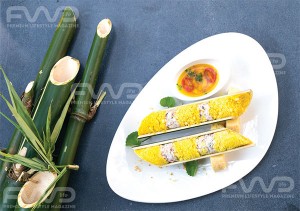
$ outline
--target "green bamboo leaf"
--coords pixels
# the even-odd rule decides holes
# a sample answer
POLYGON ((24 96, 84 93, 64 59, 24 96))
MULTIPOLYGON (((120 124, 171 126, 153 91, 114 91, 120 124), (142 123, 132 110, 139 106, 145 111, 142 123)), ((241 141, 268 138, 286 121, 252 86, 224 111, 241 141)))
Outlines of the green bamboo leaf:
POLYGON ((51 137, 51 132, 50 128, 51 122, 51 112, 52 106, 50 105, 48 112, 46 124, 46 140, 49 141, 51 137))
POLYGON ((70 95, 67 102, 66 103, 60 117, 55 125, 55 126, 51 135, 51 138, 52 152, 54 151, 55 144, 57 140, 61 130, 66 116, 71 102, 75 94, 76 88, 78 87, 76 87, 70 95))
POLYGON ((7 162, 11 163, 12 161, 8 159, 2 158, 0 158, 1 161, 6 162, 7 162))
POLYGON ((19 163, 29 168, 30 168, 40 171, 45 171, 49 168, 47 168, 47 164, 38 162, 33 160, 29 158, 24 157, 17 154, 13 155, 11 155, 12 157, 11 159, 15 161, 17 162, 15 163, 19 163))
POLYGON ((46 138, 46 136, 44 132, 43 133, 43 143, 45 151, 46 151, 46 156, 48 160, 49 158, 49 161, 52 161, 52 157, 53 159, 51 151, 51 146, 49 138, 46 138))
POLYGON ((52 161, 52 151, 51 134, 51 128, 50 130, 51 124, 51 117, 52 119, 51 115, 52 107, 51 104, 48 110, 48 112, 46 124, 46 133, 44 141, 44 147, 46 151, 47 154, 46 154, 49 160, 52 161))
MULTIPOLYGON (((2 67, 0 65, 0 70, 1 70, 6 82, 12 104, 12 107, 16 109, 17 112, 27 124, 38 138, 41 139, 41 138, 35 125, 31 117, 26 108, 23 104, 19 96, 15 90, 12 84, 7 77, 2 67)), ((2 94, 1 96, 3 96, 2 94)))
POLYGON ((40 165, 45 165, 45 163, 43 161, 36 157, 32 158, 31 159, 36 162, 42 164, 40 165))
POLYGON ((44 132, 42 133, 43 135, 43 143, 45 151, 47 152, 48 147, 46 139, 46 136, 44 132))
POLYGON ((4 157, 5 158, 0 158, 2 160, 7 161, 5 162, 17 163, 29 168, 38 170, 39 171, 46 171, 47 169, 47 165, 44 163, 40 161, 35 160, 24 157, 17 154, 13 155, 5 153, 4 153, 0 151, 0 156, 4 157))
POLYGON ((7 116, 3 113, 0 111, 0 115, 4 117, 6 119, 17 129, 24 135, 24 133, 20 126, 7 116))
MULTIPOLYGON (((11 99, 15 99, 14 98, 13 92, 14 88, 10 88, 12 87, 12 84, 9 80, 5 72, 4 73, 4 69, 2 67, 1 65, 0 68, 4 77, 9 93, 11 99)), ((15 102, 16 101, 12 100, 12 103, 13 107, 17 108, 16 107, 15 102)))
POLYGON ((34 149, 41 157, 51 168, 57 172, 61 172, 54 166, 56 165, 53 165, 52 160, 50 160, 47 158, 45 150, 42 145, 40 141, 35 135, 24 121, 19 115, 17 112, 7 100, 4 96, 1 96, 5 101, 8 106, 8 107, 14 116, 22 130, 24 131, 24 135, 28 141, 34 149))
POLYGON ((9 109, 15 118, 22 130, 25 134, 25 136, 29 142, 38 153, 41 154, 45 155, 46 152, 45 151, 40 141, 40 140, 31 129, 24 120, 18 113, 17 111, 8 101, 2 94, 1 96, 2 98, 6 103, 9 109))

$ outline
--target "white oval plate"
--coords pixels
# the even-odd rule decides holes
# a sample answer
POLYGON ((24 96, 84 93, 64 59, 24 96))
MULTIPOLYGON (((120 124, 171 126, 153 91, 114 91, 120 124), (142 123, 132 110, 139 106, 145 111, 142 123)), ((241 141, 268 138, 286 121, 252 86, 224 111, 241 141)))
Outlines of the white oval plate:
POLYGON ((278 90, 273 68, 265 51, 256 41, 248 36, 237 33, 225 33, 210 37, 196 43, 183 51, 166 64, 149 82, 131 105, 120 124, 112 142, 107 161, 107 179, 110 186, 115 193, 124 198, 134 201, 152 203, 161 203, 181 201, 202 196, 224 188, 237 181, 254 169, 262 159, 270 146, 276 127, 278 112, 278 90), (166 84, 166 80, 181 67, 195 60, 204 58, 225 59, 230 62, 231 72, 231 77, 228 83, 216 96, 226 92, 229 85, 243 90, 253 89, 253 98, 248 110, 241 116, 242 126, 242 134, 256 143, 255 147, 233 152, 226 155, 229 165, 227 170, 216 173, 212 170, 208 159, 203 159, 202 164, 195 177, 191 177, 187 175, 182 165, 177 165, 159 168, 140 160, 129 147, 125 147, 125 142, 127 135, 138 129, 140 122, 146 115, 154 110, 161 109, 159 102, 161 98, 171 95, 171 84, 166 84), (165 84, 162 88, 161 84, 165 84))

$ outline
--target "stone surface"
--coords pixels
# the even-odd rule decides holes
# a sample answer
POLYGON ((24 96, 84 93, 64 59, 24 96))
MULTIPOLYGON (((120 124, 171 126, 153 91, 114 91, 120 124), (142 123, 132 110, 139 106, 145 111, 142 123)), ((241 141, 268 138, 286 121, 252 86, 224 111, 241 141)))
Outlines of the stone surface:
MULTIPOLYGON (((106 98, 106 104, 102 105, 96 118, 88 124, 81 139, 75 163, 80 165, 80 171, 72 173, 69 184, 76 190, 76 200, 69 205, 79 210, 236 210, 299 210, 299 148, 300 102, 299 85, 300 67, 299 63, 300 49, 300 1, 296 0, 262 0, 248 1, 244 0, 214 1, 175 0, 127 1, 120 0, 102 1, 5 1, 1 0, 0 41, 0 62, 20 94, 29 81, 34 79, 52 36, 58 19, 53 18, 60 6, 71 5, 79 11, 79 28, 69 54, 81 61, 81 74, 85 65, 97 23, 108 16, 113 22, 113 31, 98 84, 105 83, 113 88, 106 98), (279 93, 279 117, 276 132, 271 147, 262 162, 241 181, 236 183, 236 189, 227 189, 226 193, 219 191, 203 197, 177 203, 165 204, 148 204, 132 202, 119 197, 109 187, 106 178, 106 161, 111 141, 122 118, 130 105, 130 99, 127 98, 128 92, 135 94, 137 89, 125 89, 120 97, 115 96, 123 83, 135 83, 136 87, 144 86, 163 65, 180 52, 192 44, 204 38, 223 32, 238 32, 246 34, 257 40, 270 55, 275 70, 279 93), (278 188, 288 186, 286 181, 276 182, 271 192, 265 194, 261 185, 257 181, 250 193, 246 193, 243 184, 249 189, 250 183, 260 177, 268 188, 272 180, 283 176, 291 178, 295 185, 289 193, 280 193, 278 188), (42 11, 34 21, 34 14, 43 9, 51 15, 46 17, 42 11)), ((0 148, 6 146, 14 128, 1 117, 0 122, 0 148)), ((0 91, 7 94, 2 75, 0 75, 0 91)), ((8 112, 1 100, 1 111, 8 112)))

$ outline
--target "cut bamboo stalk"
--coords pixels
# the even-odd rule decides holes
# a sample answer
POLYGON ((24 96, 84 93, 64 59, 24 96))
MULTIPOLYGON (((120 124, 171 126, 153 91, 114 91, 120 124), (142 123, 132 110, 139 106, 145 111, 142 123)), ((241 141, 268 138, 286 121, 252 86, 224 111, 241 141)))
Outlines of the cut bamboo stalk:
MULTIPOLYGON (((15 177, 18 178, 20 177, 23 171, 24 167, 20 164, 16 163, 18 164, 14 164, 13 167, 12 171, 15 173, 15 177)), ((20 153, 17 153, 23 157, 25 157, 27 152, 27 148, 25 147, 24 147, 18 152, 20 153)))
MULTIPOLYGON (((241 129, 240 121, 240 117, 239 117, 229 120, 226 121, 226 128, 228 128, 234 131, 239 133, 241 129)), ((232 87, 231 86, 228 90, 228 94, 232 94, 240 92, 240 90, 232 87)))
MULTIPOLYGON (((59 156, 57 161, 57 165, 66 165, 73 164, 81 134, 82 134, 83 129, 86 122, 89 118, 90 102, 92 98, 92 94, 89 90, 94 90, 99 73, 108 38, 111 32, 112 24, 109 19, 103 19, 98 25, 90 51, 81 82, 84 86, 79 87, 78 91, 82 93, 87 93, 84 95, 80 95, 76 96, 75 100, 75 104, 72 110, 71 116, 67 126, 66 132, 59 156)), ((53 202, 50 210, 60 210, 61 201, 60 196, 62 192, 58 193, 60 194, 56 194, 53 202)), ((68 182, 70 171, 68 171, 57 183, 56 187, 60 187, 65 188, 68 182)))
MULTIPOLYGON (((223 170, 227 168, 227 162, 226 158, 224 154, 219 154, 221 155, 218 155, 210 157, 210 161, 213 169, 215 172, 223 170)), ((228 128, 238 133, 240 132, 240 118, 238 117, 234 119, 227 120, 225 124, 226 128, 228 128)), ((230 87, 228 91, 228 94, 232 94, 240 92, 240 90, 230 87)))
MULTIPOLYGON (((46 122, 48 110, 51 104, 52 112, 52 117, 51 121, 52 125, 57 121, 66 102, 70 94, 72 85, 79 70, 80 64, 78 60, 68 56, 61 59, 56 63, 52 69, 50 74, 49 79, 42 94, 39 102, 36 106, 32 117, 37 129, 41 135, 45 129, 46 122)), ((26 157, 31 158, 37 156, 35 151, 27 140, 24 138, 20 148, 26 147, 27 149, 26 157)), ((3 188, 8 188, 12 186, 12 184, 21 186, 24 183, 18 182, 9 177, 8 180, 3 188)), ((4 206, 12 205, 12 199, 9 203, 4 206)), ((14 205, 17 203, 15 198, 14 205)), ((17 191, 14 192, 18 193, 17 191)), ((1 197, 0 202, 1 204, 1 197)))
MULTIPOLYGON (((69 56, 66 56, 59 60, 54 66, 51 71, 49 78, 39 102, 37 105, 37 108, 33 115, 33 121, 34 121, 38 131, 40 134, 44 129, 46 124, 47 112, 51 104, 52 109, 51 116, 52 116, 51 120, 52 124, 51 125, 56 123, 66 102, 68 98, 74 81, 77 74, 79 70, 80 64, 78 60, 73 58, 69 56)), ((23 146, 28 147, 29 149, 25 157, 32 157, 36 156, 36 152, 24 138, 23 146)), ((22 203, 17 205, 21 206, 14 210, 23 211, 27 210, 30 205, 23 201, 17 200, 22 203)))
MULTIPOLYGON (((70 94, 71 88, 77 74, 79 70, 80 64, 78 60, 73 58, 69 56, 65 56, 56 63, 52 69, 50 74, 49 79, 42 94, 39 102, 36 106, 35 111, 32 118, 36 126, 39 133, 42 134, 45 129, 46 122, 48 110, 51 104, 52 112, 51 111, 52 119, 52 124, 56 123, 67 100, 70 94)), ((30 158, 35 156, 36 153, 28 142, 24 138, 22 145, 28 148, 26 156, 30 158)))
MULTIPOLYGON (((13 135, 10 141, 10 143, 6 151, 6 153, 12 154, 16 154, 17 153, 19 149, 20 141, 21 141, 23 136, 22 135, 18 130, 16 130, 13 135)), ((7 172, 10 168, 12 166, 11 163, 7 162, 4 162, 0 161, 0 192, 2 188, 4 181, 5 180, 7 176, 7 172)), ((23 95, 23 99, 22 100, 25 106, 31 101, 32 103, 33 93, 33 84, 31 81, 27 86, 23 95)), ((3 194, 0 194, 0 198, 1 196, 3 194)), ((0 200, 1 202, 1 198, 0 200)))
POLYGON ((223 131, 224 130, 226 129, 224 128, 219 128, 212 130, 195 134, 183 137, 176 138, 174 139, 166 140, 154 143, 141 145, 141 146, 132 147, 133 150, 136 150, 150 147, 166 144, 171 143, 184 139, 186 139, 194 137, 207 135, 223 131))
POLYGON ((76 28, 76 19, 74 11, 70 7, 66 7, 59 22, 52 39, 45 56, 41 65, 39 69, 39 73, 36 78, 34 85, 34 94, 35 92, 34 101, 35 106, 38 102, 43 90, 48 80, 50 72, 52 68, 60 59, 66 55, 69 46, 71 42, 75 32, 76 28))
MULTIPOLYGON (((22 185, 24 183, 20 182, 16 182, 19 177, 21 176, 23 168, 20 164, 13 164, 12 168, 8 171, 9 176, 8 178, 7 176, 5 180, 3 180, 3 184, 6 188, 2 191, 1 195, 0 204, 0 210, 14 210, 15 208, 15 202, 16 200, 15 195, 16 197, 18 191, 22 185)), ((24 148, 20 150, 18 154, 24 157, 27 151, 27 148, 24 148)))
POLYGON ((24 93, 21 98, 22 98, 22 101, 25 106, 26 107, 28 112, 31 113, 33 105, 34 91, 33 87, 34 85, 34 81, 31 81, 27 86, 24 93))
MULTIPOLYGON (((20 182, 15 182, 15 180, 21 174, 22 168, 19 164, 16 164, 12 166, 12 164, 8 162, 1 162, 0 169, 0 210, 13 210, 14 208, 15 203, 16 199, 14 198, 9 198, 17 193, 16 192, 15 190, 19 188, 23 184, 20 182), (15 174, 14 179, 12 179, 13 175, 7 175, 9 174, 15 174)), ((23 137, 21 133, 17 130, 16 130, 13 135, 10 141, 10 143, 8 147, 7 153, 14 154, 16 154, 18 151, 20 143, 23 137)), ((32 103, 33 91, 33 84, 31 81, 27 86, 25 90, 24 95, 22 100, 25 106, 30 104, 30 100, 32 103)), ((25 156, 27 149, 25 148, 19 152, 20 155, 25 156)))
MULTIPOLYGON (((18 203, 20 207, 25 208, 32 208, 38 201, 42 195, 47 189, 52 182, 56 179, 57 175, 58 174, 51 172, 47 171, 45 172, 38 172, 32 176, 28 182, 26 182, 20 191, 18 197, 18 203)), ((47 194, 43 197, 42 201, 44 201, 50 194, 54 188, 54 185, 47 194)))
POLYGON ((183 130, 192 128, 206 125, 214 124, 218 124, 220 122, 226 121, 234 118, 232 117, 226 117, 228 118, 224 118, 215 120, 208 121, 194 125, 190 126, 186 126, 178 128, 173 129, 169 129, 166 131, 154 133, 149 134, 145 135, 138 136, 138 139, 140 139, 152 137, 158 135, 160 135, 174 132, 181 131, 183 130))
MULTIPOLYGON (((177 110, 181 108, 184 108, 188 106, 197 105, 204 103, 207 103, 218 100, 225 100, 231 98, 229 97, 233 97, 235 98, 239 101, 241 101, 241 103, 232 103, 236 105, 231 107, 229 112, 222 114, 222 116, 217 118, 218 119, 210 120, 207 119, 203 122, 193 123, 192 125, 184 126, 183 125, 179 127, 175 128, 167 128, 163 130, 161 128, 159 131, 153 132, 148 132, 145 134, 141 134, 137 137, 140 138, 146 138, 148 137, 171 132, 178 131, 180 130, 203 125, 210 124, 230 119, 237 117, 237 115, 241 115, 246 109, 250 102, 252 97, 252 90, 245 90, 247 91, 242 91, 237 93, 225 95, 213 98, 203 100, 192 103, 166 109, 158 111, 153 112, 147 115, 142 121, 140 125, 139 132, 141 128, 147 128, 146 130, 150 131, 149 130, 148 128, 150 124, 148 125, 147 121, 150 119, 150 123, 152 117, 151 115, 156 113, 167 112, 171 110, 177 110)), ((218 106, 217 107, 213 109, 225 109, 216 104, 218 106)))
MULTIPOLYGON (((48 49, 41 65, 38 76, 37 76, 32 88, 33 88, 34 99, 32 101, 33 105, 37 103, 39 98, 48 79, 51 70, 54 64, 61 58, 65 55, 74 35, 76 27, 76 18, 74 13, 71 8, 67 7, 64 11, 57 27, 54 34, 48 49)), ((9 145, 7 149, 7 153, 16 154, 20 148, 20 146, 23 136, 20 131, 16 129, 13 134, 10 140, 9 145)), ((11 164, 6 162, 0 163, 0 192, 3 193, 4 184, 7 177, 7 171, 11 166, 11 164)), ((0 198, 2 195, 0 193, 0 198)))
POLYGON ((223 170, 227 168, 227 162, 224 154, 220 154, 220 155, 211 156, 210 159, 211 164, 212 168, 215 172, 223 170))

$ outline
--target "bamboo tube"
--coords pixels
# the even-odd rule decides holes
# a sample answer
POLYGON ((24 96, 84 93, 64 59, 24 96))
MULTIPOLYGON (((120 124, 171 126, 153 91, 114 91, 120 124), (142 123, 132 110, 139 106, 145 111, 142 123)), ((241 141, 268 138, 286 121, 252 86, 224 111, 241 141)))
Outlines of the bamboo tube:
MULTIPOLYGON (((45 191, 46 191, 49 186, 57 177, 57 173, 49 172, 50 171, 45 171, 43 172, 38 172, 31 177, 29 181, 25 183, 20 191, 18 198, 18 203, 20 207, 28 208, 32 208, 37 202, 45 191)), ((43 198, 44 201, 51 193, 51 192, 48 192, 43 198)), ((53 190, 54 186, 50 189, 53 190)))
MULTIPOLYGON (((21 170, 22 167, 18 164, 14 164, 13 167, 13 168, 17 168, 17 173, 18 175, 10 175, 10 177, 5 177, 5 179, 1 182, 3 183, 2 185, 7 188, 4 188, 0 193, 0 210, 5 211, 9 210, 13 210, 15 209, 15 205, 16 199, 18 192, 23 184, 22 182, 16 182, 16 180, 13 180, 12 177, 18 177, 20 172, 18 169, 21 170)), ((26 153, 27 149, 25 148, 23 148, 18 154, 24 157, 26 153)), ((11 170, 7 173, 10 174, 14 174, 14 173, 11 168, 11 170)))
POLYGON ((39 73, 36 78, 34 85, 34 91, 35 95, 34 100, 34 105, 36 105, 42 93, 42 91, 49 77, 50 72, 52 68, 61 58, 65 56, 68 48, 71 42, 75 32, 76 28, 76 19, 75 15, 73 11, 70 7, 66 7, 59 22, 50 44, 47 51, 42 63, 39 69, 39 73))
MULTIPOLYGON (((74 13, 71 8, 67 7, 64 11, 57 27, 55 31, 52 39, 48 49, 40 67, 39 73, 37 76, 32 88, 33 90, 34 99, 32 99, 32 103, 36 104, 48 79, 51 70, 55 63, 66 54, 68 48, 75 32, 76 26, 76 18, 74 13)), ((6 151, 11 154, 16 154, 20 148, 20 145, 23 137, 20 131, 16 129, 13 134, 10 140, 9 145, 6 151)), ((7 175, 7 170, 12 166, 6 162, 0 163, 0 192, 3 192, 3 184, 5 179, 7 175)))
MULTIPOLYGON (((9 144, 8 148, 6 152, 10 154, 15 154, 17 153, 19 149, 20 141, 22 139, 22 135, 19 131, 16 133, 14 133, 9 144)), ((28 105, 29 105, 30 101, 32 101, 33 97, 33 84, 31 81, 27 86, 23 95, 23 97, 22 101, 25 106, 28 105)), ((7 175, 7 172, 11 166, 11 163, 8 162, 4 162, 0 161, 0 186, 1 188, 7 175)), ((31 110, 27 110, 30 112, 31 112, 31 110)))
MULTIPOLYGON (((226 158, 224 154, 219 154, 221 155, 218 155, 210 157, 211 166, 215 172, 223 170, 227 168, 227 162, 226 158)), ((234 119, 227 120, 225 124, 226 128, 228 128, 238 133, 240 132, 240 117, 238 117, 234 119)), ((235 88, 231 87, 228 90, 228 94, 232 94, 240 92, 241 91, 235 88)))
MULTIPOLYGON (((11 179, 7 174, 8 173, 10 174, 15 172, 11 169, 11 163, 7 162, 3 162, 0 166, 1 171, 0 172, 0 187, 11 187, 9 188, 3 189, 0 193, 0 202, 4 203, 1 203, 0 210, 13 210, 14 208, 15 199, 14 197, 16 193, 14 191, 19 189, 22 184, 21 182, 16 183, 15 180, 11 179), (12 204, 12 207, 8 206, 12 204)), ((12 136, 9 147, 8 148, 7 153, 14 154, 16 154, 18 151, 20 140, 22 140, 22 134, 18 132, 12 136)), ((30 100, 31 102, 33 98, 33 84, 31 81, 27 86, 23 95, 23 99, 22 100, 25 106, 30 104, 30 100)), ((12 166, 15 168, 16 175, 14 176, 16 177, 20 176, 19 173, 22 169, 22 167, 18 165, 20 164, 16 164, 12 166)), ((28 149, 24 148, 18 153, 24 157, 28 149)), ((28 112, 31 112, 28 107, 28 112)))
POLYGON ((33 104, 34 92, 33 85, 34 87, 34 81, 31 81, 27 86, 24 92, 24 93, 21 98, 23 103, 27 109, 28 113, 31 113, 33 105, 31 104, 33 104))
MULTIPOLYGON (((92 93, 88 90, 94 89, 99 73, 100 67, 106 46, 112 26, 110 19, 103 19, 98 25, 90 51, 81 82, 87 86, 79 87, 79 91, 86 93, 86 95, 81 95, 77 96, 75 100, 76 102, 72 110, 71 116, 68 124, 67 129, 61 149, 60 154, 57 161, 57 165, 65 165, 72 164, 74 160, 77 148, 82 131, 86 122, 89 118, 90 102, 92 98, 92 93)), ((57 183, 56 187, 60 187, 65 188, 68 182, 70 171, 68 171, 57 183)), ((61 204, 59 195, 63 193, 61 191, 58 195, 57 193, 51 206, 51 210, 60 210, 60 206, 61 204)))
MULTIPOLYGON (((61 59, 56 63, 51 71, 49 79, 46 85, 43 93, 38 104, 37 103, 35 111, 32 117, 37 129, 40 134, 44 131, 47 115, 46 115, 51 104, 52 110, 51 114, 52 116, 52 123, 56 122, 69 96, 73 83, 78 72, 80 64, 78 60, 68 56, 61 59)), ((29 143, 24 139, 23 142, 22 147, 24 146, 28 148, 27 152, 26 157, 32 157, 36 155, 35 151, 33 149, 29 143)))
MULTIPOLYGON (((68 56, 66 56, 59 60, 54 66, 51 71, 49 79, 42 94, 39 102, 36 106, 35 111, 32 117, 37 129, 40 134, 44 131, 46 123, 47 115, 48 110, 51 104, 52 112, 52 124, 55 124, 60 115, 63 108, 69 96, 71 89, 71 87, 79 70, 80 65, 78 60, 68 56)), ((30 157, 31 158, 36 156, 36 153, 29 143, 24 138, 22 143, 21 148, 26 147, 27 149, 26 157, 30 157)), ((8 188, 12 185, 17 185, 11 183, 20 183, 22 182, 17 182, 11 178, 6 177, 8 180, 4 188, 8 188)), ((12 201, 5 206, 11 205, 12 201)), ((0 194, 0 205, 1 203, 1 192, 0 194)), ((13 205, 17 204, 15 200, 13 205)))

